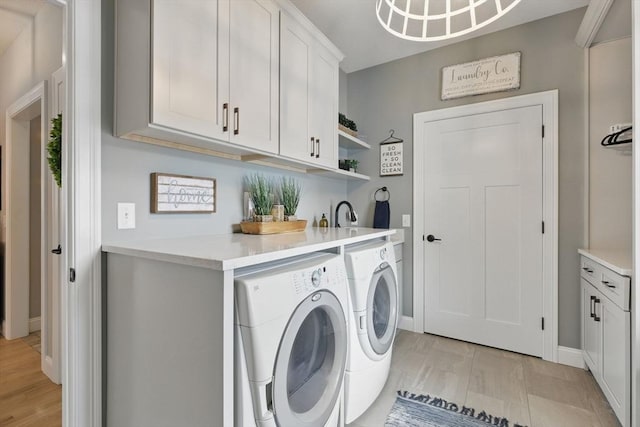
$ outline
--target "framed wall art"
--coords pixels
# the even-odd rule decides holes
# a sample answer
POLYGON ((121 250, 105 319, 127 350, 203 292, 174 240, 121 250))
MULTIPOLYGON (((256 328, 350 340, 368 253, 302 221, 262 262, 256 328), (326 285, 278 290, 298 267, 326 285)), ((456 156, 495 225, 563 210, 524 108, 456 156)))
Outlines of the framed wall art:
POLYGON ((151 213, 212 213, 216 212, 216 180, 212 178, 198 177, 160 173, 151 173, 151 213))

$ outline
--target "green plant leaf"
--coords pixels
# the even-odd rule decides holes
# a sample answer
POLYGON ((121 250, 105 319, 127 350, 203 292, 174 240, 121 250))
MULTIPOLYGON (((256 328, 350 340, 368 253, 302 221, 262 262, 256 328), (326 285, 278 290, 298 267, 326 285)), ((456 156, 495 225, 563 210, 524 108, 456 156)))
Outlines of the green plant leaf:
POLYGON ((62 149, 61 145, 62 141, 62 114, 59 114, 51 120, 52 126, 50 133, 50 138, 47 147, 48 156, 47 158, 50 169, 58 187, 61 188, 62 184, 61 167, 62 153, 62 149))

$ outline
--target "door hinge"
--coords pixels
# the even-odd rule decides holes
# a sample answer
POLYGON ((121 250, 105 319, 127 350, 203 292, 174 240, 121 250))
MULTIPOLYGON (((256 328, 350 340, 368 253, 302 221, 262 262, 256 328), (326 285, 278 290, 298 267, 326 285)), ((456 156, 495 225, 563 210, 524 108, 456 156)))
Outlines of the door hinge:
POLYGON ((546 222, 542 221, 542 234, 546 233, 545 232, 545 223, 546 222))
POLYGON ((70 268, 69 271, 69 281, 72 283, 74 283, 76 279, 76 272, 74 268, 70 268))
POLYGON ((541 329, 544 330, 545 330, 545 320, 543 316, 541 319, 541 329))
POLYGON ((546 126, 542 125, 542 138, 545 138, 545 127, 546 126))

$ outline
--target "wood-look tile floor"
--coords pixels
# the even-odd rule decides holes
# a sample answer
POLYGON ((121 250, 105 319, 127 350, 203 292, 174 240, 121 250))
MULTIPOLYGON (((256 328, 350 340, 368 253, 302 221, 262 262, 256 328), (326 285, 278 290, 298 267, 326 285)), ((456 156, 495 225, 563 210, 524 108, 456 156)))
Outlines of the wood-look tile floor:
POLYGON ((0 335, 0 427, 56 427, 62 425, 61 396, 61 386, 53 384, 41 371, 41 354, 34 348, 38 345, 34 336, 8 341, 0 335))
POLYGON ((394 346, 390 375, 381 394, 368 410, 349 427, 382 427, 396 397, 397 390, 428 394, 499 416, 508 418, 510 422, 532 427, 615 427, 620 425, 593 377, 588 371, 548 362, 536 358, 427 334, 399 331, 394 346))

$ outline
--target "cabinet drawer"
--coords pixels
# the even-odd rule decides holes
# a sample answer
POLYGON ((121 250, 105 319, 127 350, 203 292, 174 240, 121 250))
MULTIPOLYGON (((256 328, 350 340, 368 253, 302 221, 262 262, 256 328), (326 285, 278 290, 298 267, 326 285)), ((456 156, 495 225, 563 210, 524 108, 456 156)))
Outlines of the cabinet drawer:
POLYGON ((583 256, 580 263, 581 269, 581 277, 588 281, 615 304, 623 310, 629 311, 630 303, 630 277, 622 276, 611 270, 599 264, 588 258, 583 256))

